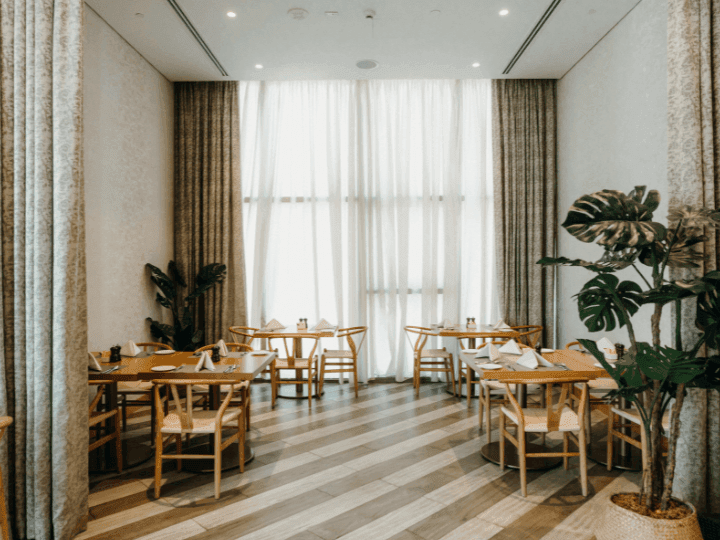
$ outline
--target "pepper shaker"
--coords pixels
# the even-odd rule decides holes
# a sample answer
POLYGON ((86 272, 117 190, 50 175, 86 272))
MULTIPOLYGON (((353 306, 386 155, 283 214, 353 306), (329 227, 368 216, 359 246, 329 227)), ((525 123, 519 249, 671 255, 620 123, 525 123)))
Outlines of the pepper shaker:
POLYGON ((110 348, 110 353, 111 351, 109 362, 119 362, 121 361, 121 357, 120 353, 121 347, 120 345, 117 345, 110 348))
POLYGON ((540 355, 541 355, 542 349, 541 345, 542 344, 538 343, 535 348, 536 353, 540 355))
POLYGON ((619 361, 624 356, 625 352, 625 348, 624 344, 620 343, 616 343, 615 346, 618 359, 619 361))
POLYGON ((220 353, 220 347, 216 346, 212 348, 212 354, 211 358, 212 362, 216 363, 220 361, 221 360, 220 353))

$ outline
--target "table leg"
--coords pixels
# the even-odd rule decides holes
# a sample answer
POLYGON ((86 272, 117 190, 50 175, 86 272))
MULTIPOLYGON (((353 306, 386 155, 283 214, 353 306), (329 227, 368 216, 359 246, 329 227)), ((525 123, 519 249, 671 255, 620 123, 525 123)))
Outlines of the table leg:
MULTIPOLYGON (((293 338, 294 343, 293 352, 295 358, 302 358, 302 339, 298 338, 293 338)), ((297 384, 295 388, 296 388, 296 394, 303 394, 303 384, 297 384)), ((302 370, 296 368, 296 380, 300 380, 302 376, 302 370)))

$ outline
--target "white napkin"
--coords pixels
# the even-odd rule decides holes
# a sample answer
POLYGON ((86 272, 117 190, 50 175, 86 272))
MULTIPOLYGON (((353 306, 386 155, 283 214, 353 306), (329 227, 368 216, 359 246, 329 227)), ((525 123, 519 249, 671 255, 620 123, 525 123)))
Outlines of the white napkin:
POLYGON ((279 322, 275 319, 270 320, 265 327, 265 330, 278 330, 286 328, 279 322))
POLYGON ((314 326, 315 330, 322 330, 331 329, 335 328, 335 325, 333 325, 328 322, 324 319, 322 319, 314 326))
POLYGON ((518 343, 514 339, 510 339, 510 340, 499 348, 499 352, 516 355, 522 355, 523 353, 518 343))
POLYGON ((120 354, 124 356, 134 357, 138 355, 141 351, 139 347, 131 340, 125 344, 121 347, 120 354))
POLYGON ((220 339, 216 345, 216 346, 220 348, 219 353, 221 357, 227 357, 228 355, 228 350, 226 345, 223 339, 220 339))
POLYGON ((96 371, 101 371, 102 369, 96 358, 89 351, 88 353, 88 365, 89 369, 96 371))
POLYGON ((603 352, 606 360, 617 360, 617 353, 614 345, 607 337, 603 337, 603 338, 597 341, 596 344, 599 350, 603 352))
POLYGON ((491 343, 487 343, 479 351, 475 358, 489 358, 491 362, 494 362, 502 356, 495 345, 491 343))
POLYGON ((518 364, 531 369, 535 369, 540 366, 547 367, 552 367, 553 364, 546 360, 534 350, 528 350, 517 360, 517 364, 518 364))
POLYGON ((506 324, 504 320, 501 319, 500 321, 493 326, 493 329, 498 330, 513 330, 510 326, 506 324))
POLYGON ((211 371, 215 371, 215 367, 212 361, 210 356, 207 351, 203 351, 197 364, 195 368, 195 372, 200 372, 203 368, 211 371))

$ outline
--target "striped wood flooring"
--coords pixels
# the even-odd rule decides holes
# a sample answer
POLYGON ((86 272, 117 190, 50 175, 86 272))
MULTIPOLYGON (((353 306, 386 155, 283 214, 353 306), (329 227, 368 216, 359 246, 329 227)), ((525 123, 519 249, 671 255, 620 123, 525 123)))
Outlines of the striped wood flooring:
MULTIPOLYGON (((608 470, 590 461, 590 498, 581 497, 577 459, 571 460, 571 469, 528 473, 528 499, 519 496, 519 473, 515 470, 501 470, 478 455, 486 437, 478 428, 477 399, 470 406, 448 394, 441 383, 424 384, 419 397, 415 397, 411 384, 371 384, 363 387, 357 400, 348 385, 326 384, 323 399, 315 400, 311 413, 306 402, 280 399, 274 410, 269 407, 269 384, 253 384, 253 417, 250 437, 257 456, 241 475, 237 469, 222 473, 222 498, 214 500, 212 476, 175 472, 174 464, 167 461, 161 500, 153 499, 153 460, 119 475, 91 476, 89 527, 76 539, 215 540, 471 540, 494 539, 591 540, 600 501, 614 492, 636 488, 640 475, 608 470)), ((125 437, 141 445, 149 441, 149 415, 140 413, 131 416, 125 437)))

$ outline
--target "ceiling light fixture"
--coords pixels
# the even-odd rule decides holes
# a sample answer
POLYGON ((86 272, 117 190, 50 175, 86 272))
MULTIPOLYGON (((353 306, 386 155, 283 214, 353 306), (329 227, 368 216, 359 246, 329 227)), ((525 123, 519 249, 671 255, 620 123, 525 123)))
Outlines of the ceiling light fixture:
POLYGON ((235 12, 231 11, 230 11, 226 13, 229 18, 235 18, 237 14, 235 12))
POLYGON ((287 13, 290 17, 296 20, 302 20, 304 19, 309 15, 308 11, 302 8, 290 8, 287 13))
POLYGON ((259 69, 263 69, 264 66, 261 64, 257 64, 256 63, 255 68, 259 70, 259 69))
POLYGON ((439 16, 441 13, 441 11, 439 10, 433 10, 429 13, 434 16, 439 16))
POLYGON ((361 69, 373 69, 377 67, 378 66, 378 62, 373 60, 366 60, 357 61, 356 66, 361 69))
POLYGON ((480 63, 476 62, 471 65, 473 66, 471 67, 476 68, 480 66, 480 63))
POLYGON ((499 13, 500 16, 505 16, 509 14, 509 10, 507 9, 502 9, 499 13))

